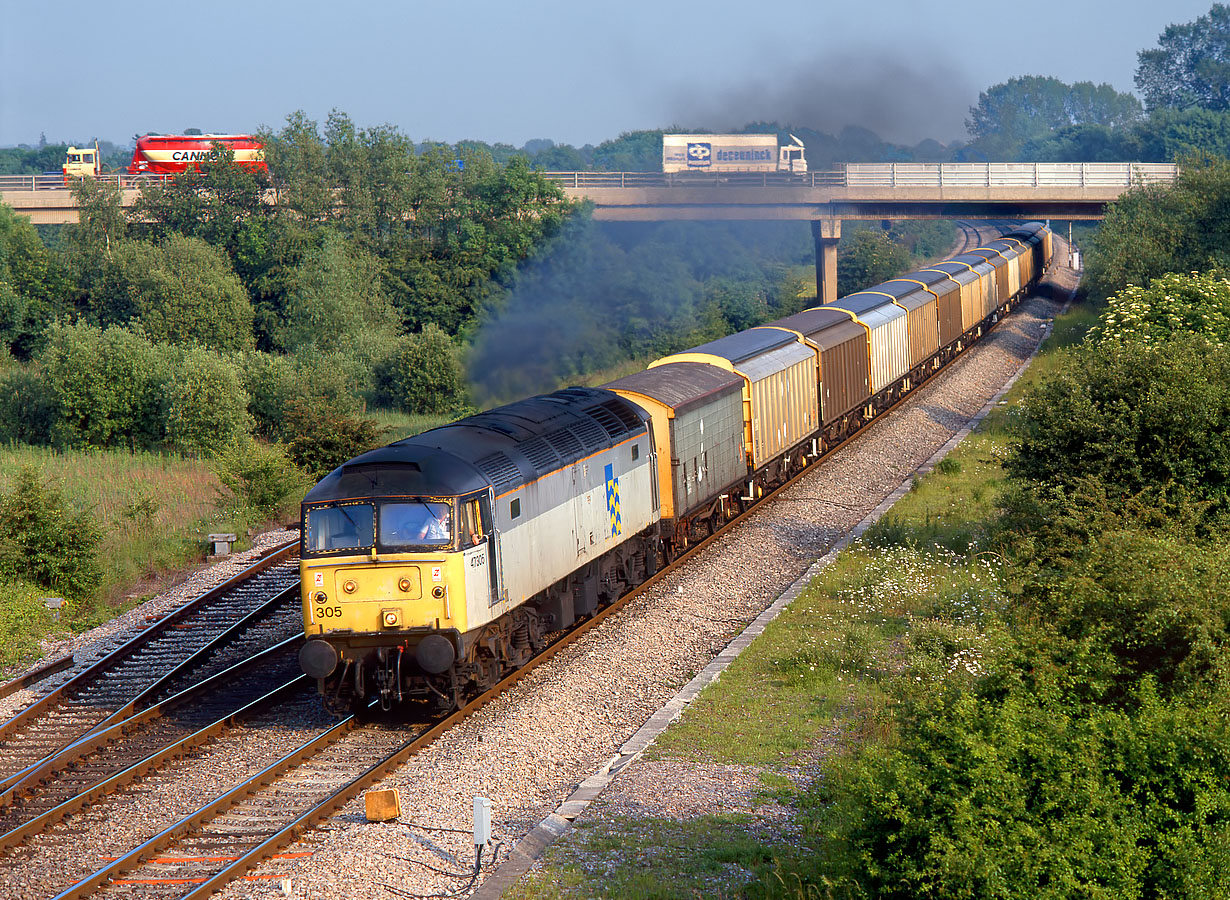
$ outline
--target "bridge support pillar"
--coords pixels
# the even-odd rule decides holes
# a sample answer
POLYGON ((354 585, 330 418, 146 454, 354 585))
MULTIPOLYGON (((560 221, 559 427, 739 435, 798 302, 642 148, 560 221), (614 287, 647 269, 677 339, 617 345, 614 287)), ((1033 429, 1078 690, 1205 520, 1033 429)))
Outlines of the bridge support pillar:
POLYGON ((815 245, 817 297, 821 304, 827 304, 837 301, 837 247, 841 234, 841 219, 820 219, 811 221, 811 228, 815 245))

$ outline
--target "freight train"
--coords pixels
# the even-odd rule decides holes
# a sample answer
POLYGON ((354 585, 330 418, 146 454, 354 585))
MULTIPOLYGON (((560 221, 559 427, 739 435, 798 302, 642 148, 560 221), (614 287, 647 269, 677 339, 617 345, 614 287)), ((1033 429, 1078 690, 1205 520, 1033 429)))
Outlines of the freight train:
POLYGON ((978 249, 821 306, 654 361, 647 369, 597 388, 574 387, 499 407, 360 455, 323 478, 302 500, 301 595, 305 637, 299 661, 331 707, 341 709, 378 698, 384 707, 416 697, 454 708, 529 659, 555 633, 611 602, 892 406, 983 335, 1039 278, 1052 257, 1052 232, 1032 222, 978 249))

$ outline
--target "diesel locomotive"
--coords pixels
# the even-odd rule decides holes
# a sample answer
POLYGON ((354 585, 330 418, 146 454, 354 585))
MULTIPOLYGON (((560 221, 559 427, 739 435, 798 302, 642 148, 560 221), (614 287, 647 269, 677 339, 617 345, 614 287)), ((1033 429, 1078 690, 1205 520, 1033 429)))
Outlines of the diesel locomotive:
POLYGON ((490 686, 544 647, 548 637, 619 597, 687 548, 881 414, 974 342, 1036 283, 1052 257, 1051 232, 1032 222, 979 249, 838 300, 656 361, 648 369, 596 388, 570 388, 499 407, 360 455, 327 475, 302 501, 301 594, 306 641, 299 660, 330 706, 342 710, 378 698, 385 708, 414 697, 450 709, 490 686))

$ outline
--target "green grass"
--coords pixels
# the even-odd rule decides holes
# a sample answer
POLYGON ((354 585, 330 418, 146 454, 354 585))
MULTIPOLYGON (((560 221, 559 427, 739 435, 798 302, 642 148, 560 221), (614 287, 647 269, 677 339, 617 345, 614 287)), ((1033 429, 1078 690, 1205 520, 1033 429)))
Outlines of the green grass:
POLYGON ((706 898, 750 896, 767 897, 762 886, 774 882, 773 873, 800 851, 784 842, 769 843, 748 830, 747 816, 708 816, 683 823, 656 818, 618 819, 603 828, 578 821, 572 840, 555 844, 548 852, 544 872, 515 886, 505 895, 514 900, 557 900, 599 897, 658 900, 686 897, 706 898))
POLYGON ((220 483, 205 461, 155 453, 93 450, 65 451, 20 445, 0 446, 0 491, 8 491, 22 466, 33 466, 45 480, 57 484, 73 507, 88 511, 103 533, 98 555, 102 567, 103 585, 95 601, 82 601, 65 610, 58 625, 32 607, 23 590, 13 589, 0 598, 0 621, 10 643, 21 651, 0 656, 0 666, 31 661, 38 639, 51 633, 83 630, 110 619, 161 590, 181 572, 205 559, 209 532, 233 532, 241 536, 236 551, 248 547, 247 528, 261 524, 218 508, 220 483))
POLYGON ((379 409, 372 408, 367 414, 386 430, 383 441, 390 443, 441 426, 454 420, 455 416, 441 415, 411 414, 395 410, 379 409))

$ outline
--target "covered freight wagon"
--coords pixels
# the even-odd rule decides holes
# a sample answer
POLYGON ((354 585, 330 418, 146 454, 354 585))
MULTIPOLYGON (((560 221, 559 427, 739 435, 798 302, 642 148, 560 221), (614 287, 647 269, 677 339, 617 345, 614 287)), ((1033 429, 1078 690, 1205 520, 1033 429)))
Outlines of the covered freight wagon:
POLYGON ((740 376, 743 380, 744 440, 748 463, 752 470, 758 470, 796 446, 818 429, 818 401, 814 351, 794 334, 776 330, 753 329, 716 340, 684 352, 650 363, 650 370, 668 363, 693 362, 712 365, 740 376))
POLYGON ((827 305, 827 308, 845 309, 854 314, 857 319, 868 331, 872 397, 876 397, 907 375, 911 369, 907 312, 882 294, 859 292, 827 305))
POLYGON ((814 348, 816 352, 821 421, 827 443, 839 441, 861 426, 864 420, 862 413, 870 398, 870 358, 867 328, 859 324, 852 313, 829 306, 812 308, 761 326, 765 329, 779 329, 797 334, 803 342, 814 348))
POLYGON ((670 531, 678 521, 700 510, 704 515, 728 488, 742 482, 748 477, 744 441, 743 377, 729 370, 697 362, 673 362, 632 374, 603 386, 639 406, 650 414, 658 463, 658 484, 663 528, 670 531))

